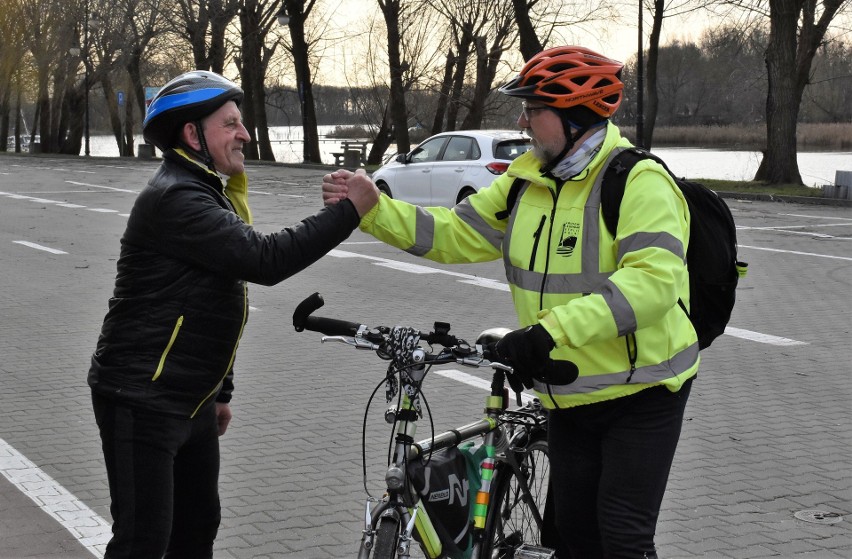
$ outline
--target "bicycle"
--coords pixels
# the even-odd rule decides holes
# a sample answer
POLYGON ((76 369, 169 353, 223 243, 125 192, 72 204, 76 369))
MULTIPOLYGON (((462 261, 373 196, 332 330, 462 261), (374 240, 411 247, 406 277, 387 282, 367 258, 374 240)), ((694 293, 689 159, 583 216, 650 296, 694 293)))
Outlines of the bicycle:
POLYGON ((493 345, 508 329, 494 329, 483 332, 473 346, 449 333, 449 323, 436 322, 432 332, 424 332, 408 327, 374 327, 332 318, 310 316, 325 303, 317 292, 300 303, 292 317, 296 331, 310 330, 323 333, 322 342, 337 342, 376 352, 381 359, 390 361, 384 381, 388 403, 397 398, 397 405, 386 412, 386 420, 393 425, 393 447, 385 477, 387 488, 382 499, 367 498, 365 512, 365 523, 358 559, 409 559, 412 540, 417 541, 426 557, 433 559, 444 557, 546 559, 555 557, 553 550, 542 546, 541 538, 549 479, 547 436, 547 412, 536 398, 521 407, 520 392, 516 393, 519 409, 508 410, 508 391, 504 385, 513 368, 493 360, 493 345), (471 547, 461 552, 445 531, 437 528, 441 520, 428 511, 421 496, 413 487, 409 465, 419 457, 430 457, 441 451, 482 439, 485 456, 478 468, 482 483, 473 505, 471 547), (445 364, 494 369, 484 418, 415 443, 416 422, 421 415, 421 386, 431 366, 445 364))

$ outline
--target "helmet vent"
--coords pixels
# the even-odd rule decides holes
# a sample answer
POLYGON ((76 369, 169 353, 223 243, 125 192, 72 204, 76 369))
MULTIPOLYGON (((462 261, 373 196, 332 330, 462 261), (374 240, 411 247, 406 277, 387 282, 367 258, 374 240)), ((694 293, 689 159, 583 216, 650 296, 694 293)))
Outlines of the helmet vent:
POLYGON ((572 91, 561 84, 557 83, 550 83, 540 88, 540 91, 544 93, 558 96, 563 95, 568 95, 572 93, 572 91))

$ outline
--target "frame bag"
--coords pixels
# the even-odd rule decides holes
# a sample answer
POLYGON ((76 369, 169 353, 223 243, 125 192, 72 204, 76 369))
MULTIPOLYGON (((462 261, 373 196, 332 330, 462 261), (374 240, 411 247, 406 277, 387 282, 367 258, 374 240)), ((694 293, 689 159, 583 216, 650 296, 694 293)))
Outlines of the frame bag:
POLYGON ((413 487, 421 499, 423 504, 442 543, 443 551, 442 557, 449 557, 453 559, 463 559, 469 557, 473 542, 470 517, 471 511, 471 501, 477 489, 469 481, 468 460, 458 447, 454 446, 425 456, 420 456, 408 462, 408 471, 413 487))

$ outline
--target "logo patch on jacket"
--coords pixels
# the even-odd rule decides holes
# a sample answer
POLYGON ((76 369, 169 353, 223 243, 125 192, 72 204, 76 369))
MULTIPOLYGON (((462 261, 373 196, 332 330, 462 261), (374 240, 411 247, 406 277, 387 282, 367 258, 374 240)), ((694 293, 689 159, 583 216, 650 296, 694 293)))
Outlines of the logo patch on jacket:
POLYGON ((570 257, 572 255, 577 243, 579 231, 579 223, 570 222, 562 224, 559 243, 556 250, 557 254, 566 257, 570 257))

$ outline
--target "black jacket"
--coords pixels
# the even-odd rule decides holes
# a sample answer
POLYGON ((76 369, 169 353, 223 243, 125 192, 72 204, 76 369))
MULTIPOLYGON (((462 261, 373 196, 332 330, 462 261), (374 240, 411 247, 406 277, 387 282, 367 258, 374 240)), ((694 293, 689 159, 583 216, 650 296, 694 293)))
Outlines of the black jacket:
POLYGON ((87 381, 94 392, 149 411, 190 418, 206 403, 231 401, 234 356, 248 315, 247 281, 271 286, 306 268, 348 237, 360 222, 353 204, 349 201, 327 207, 293 227, 264 236, 240 219, 225 196, 220 178, 171 151, 165 154, 163 163, 134 203, 121 244, 114 291, 93 358, 87 381))

